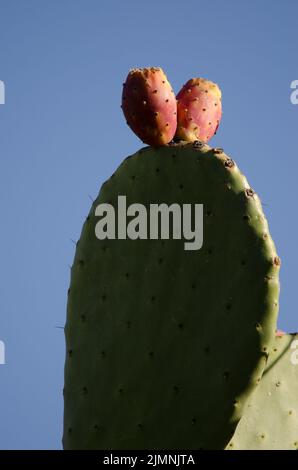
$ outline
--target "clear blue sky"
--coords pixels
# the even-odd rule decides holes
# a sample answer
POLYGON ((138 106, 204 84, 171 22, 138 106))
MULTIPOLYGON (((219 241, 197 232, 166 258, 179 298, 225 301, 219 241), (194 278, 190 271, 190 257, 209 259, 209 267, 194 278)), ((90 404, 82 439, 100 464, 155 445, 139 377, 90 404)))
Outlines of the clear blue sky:
POLYGON ((163 67, 177 92, 187 78, 202 76, 217 82, 222 88, 224 114, 219 132, 210 144, 223 147, 236 161, 265 204, 264 208, 282 261, 280 327, 288 331, 298 330, 297 307, 298 226, 297 209, 298 107, 290 103, 290 82, 298 78, 297 60, 298 44, 297 29, 298 1, 246 0, 181 1, 49 0, 0 0, 0 79, 6 83, 6 105, 0 105, 0 193, 1 227, 0 340, 5 341, 7 365, 0 365, 0 449, 61 448, 64 347, 63 330, 55 327, 64 325, 69 269, 74 253, 73 243, 79 236, 83 220, 90 207, 89 195, 96 196, 100 186, 126 156, 137 150, 142 144, 126 126, 120 107, 122 84, 129 69, 135 66, 157 65, 163 67))

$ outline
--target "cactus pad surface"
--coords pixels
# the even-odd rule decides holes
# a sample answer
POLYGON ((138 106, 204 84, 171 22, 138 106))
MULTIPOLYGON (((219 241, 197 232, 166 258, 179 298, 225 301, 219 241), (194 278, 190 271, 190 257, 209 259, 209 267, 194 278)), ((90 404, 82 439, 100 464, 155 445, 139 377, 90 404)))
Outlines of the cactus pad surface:
POLYGON ((234 161, 222 151, 197 142, 193 144, 174 144, 155 149, 148 147, 125 159, 109 180, 104 183, 84 224, 72 267, 65 329, 66 339, 64 438, 64 449, 221 449, 227 445, 243 412, 248 399, 257 386, 266 364, 267 356, 273 342, 278 310, 279 286, 279 261, 258 196, 250 187, 234 161), (96 206, 107 202, 116 208, 119 194, 127 196, 127 204, 140 203, 147 207, 154 203, 203 204, 204 240, 200 250, 185 251, 183 239, 128 239, 100 240, 95 236, 96 206))
POLYGON ((270 352, 268 364, 258 387, 248 405, 245 413, 238 426, 234 436, 226 448, 230 450, 236 449, 243 450, 298 450, 298 334, 280 334, 276 338, 270 352))

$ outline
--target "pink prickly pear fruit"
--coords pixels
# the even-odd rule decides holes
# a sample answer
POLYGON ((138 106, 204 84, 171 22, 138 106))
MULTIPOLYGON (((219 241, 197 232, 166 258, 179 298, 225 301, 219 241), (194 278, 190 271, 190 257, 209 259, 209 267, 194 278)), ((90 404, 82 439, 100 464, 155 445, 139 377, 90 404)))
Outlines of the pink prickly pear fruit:
POLYGON ((276 330, 275 335, 277 337, 281 337, 285 335, 286 333, 284 331, 280 330, 276 330))
POLYGON ((161 68, 153 67, 140 69, 138 68, 130 71, 124 84, 122 98, 122 109, 128 125, 139 138, 145 143, 152 146, 158 147, 166 144, 172 140, 175 134, 177 126, 177 107, 176 98, 171 86, 165 74, 161 68))
POLYGON ((193 78, 186 83, 177 95, 177 127, 176 138, 192 142, 198 140, 204 142, 208 142, 217 131, 221 118, 222 113, 221 96, 221 92, 217 84, 202 78, 193 78))

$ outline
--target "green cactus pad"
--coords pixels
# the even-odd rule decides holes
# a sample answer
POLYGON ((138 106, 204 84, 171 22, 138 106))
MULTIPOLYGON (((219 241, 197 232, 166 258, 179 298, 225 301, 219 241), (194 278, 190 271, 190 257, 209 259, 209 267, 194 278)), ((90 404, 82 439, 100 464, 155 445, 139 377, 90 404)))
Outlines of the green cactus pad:
POLYGON ((226 449, 255 450, 298 450, 298 334, 288 334, 276 338, 270 353, 268 364, 260 383, 252 397, 232 439, 226 449))
POLYGON ((64 449, 195 449, 224 448, 233 434, 247 401, 263 372, 274 335, 278 310, 279 284, 278 278, 279 262, 259 200, 234 162, 219 149, 212 149, 206 145, 179 143, 155 149, 148 147, 127 158, 108 181, 104 183, 83 227, 71 272, 67 319, 65 330, 67 351, 65 375, 64 449), (204 204, 204 241, 201 250, 186 251, 183 240, 99 240, 95 235, 95 227, 99 219, 94 212, 100 203, 110 203, 116 208, 119 194, 127 196, 127 205, 140 202, 147 207, 152 203, 204 204))

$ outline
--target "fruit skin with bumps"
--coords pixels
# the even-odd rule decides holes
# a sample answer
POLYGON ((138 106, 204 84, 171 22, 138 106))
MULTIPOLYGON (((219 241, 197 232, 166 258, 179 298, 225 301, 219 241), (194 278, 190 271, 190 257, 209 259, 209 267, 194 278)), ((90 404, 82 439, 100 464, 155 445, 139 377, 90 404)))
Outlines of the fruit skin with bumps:
POLYGON ((171 141, 175 135, 177 124, 177 105, 175 95, 169 82, 165 74, 161 68, 155 67, 149 68, 137 68, 130 71, 123 86, 122 101, 122 109, 128 125, 139 138, 146 144, 156 147, 164 145, 171 141))
POLYGON ((217 84, 202 78, 193 78, 186 83, 177 95, 177 126, 176 139, 180 139, 191 142, 198 140, 204 142, 208 142, 217 131, 221 118, 222 113, 221 92, 217 84))
POLYGON ((65 331, 66 339, 64 438, 64 449, 220 449, 227 445, 264 370, 268 352, 274 339, 278 309, 279 285, 279 263, 260 201, 235 163, 220 149, 211 149, 208 145, 179 143, 158 148, 145 148, 125 160, 108 181, 104 183, 90 210, 77 245, 71 276, 65 331), (95 209, 100 203, 111 203, 116 209, 118 194, 126 194, 128 206, 133 203, 149 204, 153 203, 204 204, 204 242, 200 251, 184 251, 184 240, 123 239, 99 240, 95 237, 96 216, 95 209))

